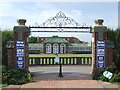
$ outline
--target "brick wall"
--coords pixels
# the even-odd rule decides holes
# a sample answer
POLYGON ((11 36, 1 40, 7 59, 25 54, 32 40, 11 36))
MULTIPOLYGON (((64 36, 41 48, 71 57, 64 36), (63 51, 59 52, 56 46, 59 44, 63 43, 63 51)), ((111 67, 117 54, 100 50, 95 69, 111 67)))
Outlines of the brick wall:
POLYGON ((113 49, 112 48, 108 48, 107 51, 107 66, 109 66, 113 64, 113 49))
MULTIPOLYGON (((23 44, 25 44, 24 47, 25 53, 24 51, 25 55, 24 53, 25 57, 24 55, 25 59, 24 58, 25 61, 25 70, 28 71, 29 71, 28 58, 29 60, 28 53, 28 34, 29 36, 28 32, 23 32, 22 36, 25 43, 23 44)), ((14 62, 14 67, 16 67, 16 42, 18 39, 18 35, 19 33, 18 32, 14 32, 14 36, 16 37, 14 39, 15 43, 14 42, 15 49, 14 50, 15 54, 14 52, 15 58, 14 56, 14 61, 13 64, 14 62)))
POLYGON ((13 63, 15 55, 14 57, 14 48, 8 48, 7 51, 8 55, 7 58, 7 62, 9 67, 14 67, 14 63, 13 63))

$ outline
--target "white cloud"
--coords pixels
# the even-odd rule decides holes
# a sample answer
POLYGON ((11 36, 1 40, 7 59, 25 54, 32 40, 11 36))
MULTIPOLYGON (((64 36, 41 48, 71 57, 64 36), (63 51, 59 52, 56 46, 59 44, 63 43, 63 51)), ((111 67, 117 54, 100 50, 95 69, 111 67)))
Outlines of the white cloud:
POLYGON ((49 37, 56 36, 56 35, 60 37, 76 37, 80 39, 82 41, 91 42, 92 38, 92 34, 90 33, 37 33, 33 32, 31 36, 35 36, 38 37, 36 36, 41 37, 49 37))
POLYGON ((68 11, 66 10, 64 10, 64 14, 65 13, 67 17, 69 17, 73 19, 77 22, 79 23, 81 21, 79 21, 82 16, 82 11, 80 10, 72 9, 68 11))
MULTIPOLYGON (((0 27, 7 28, 5 27, 9 28, 13 28, 13 26, 17 24, 16 21, 16 19, 23 18, 27 20, 26 26, 27 24, 27 26, 31 25, 34 25, 37 21, 39 25, 40 24, 42 23, 51 17, 53 17, 60 11, 62 11, 66 16, 70 17, 76 21, 81 24, 85 23, 90 26, 94 26, 94 20, 98 18, 102 18, 105 19, 105 25, 107 25, 113 27, 113 28, 116 27, 117 24, 116 19, 110 19, 110 21, 107 17, 103 16, 105 17, 101 17, 96 13, 92 12, 92 15, 88 14, 88 15, 84 13, 83 12, 80 8, 75 9, 74 7, 71 9, 69 9, 69 5, 67 4, 66 3, 66 7, 63 8, 61 5, 60 7, 53 4, 49 4, 49 3, 44 4, 39 2, 33 2, 33 6, 24 6, 24 9, 21 5, 21 7, 16 7, 14 4, 14 2, 3 2, 1 3, 0 4, 0 25, 1 25, 0 27), (25 10, 29 9, 28 10, 28 11, 25 10)), ((73 34, 65 34, 65 36, 69 36, 67 35, 79 37, 81 39, 87 41, 91 41, 91 35, 84 34, 86 35, 81 34, 77 34, 71 33, 73 34)), ((49 34, 44 34, 40 36, 45 36, 49 34)), ((57 33, 54 34, 57 35, 57 33)), ((60 34, 63 35, 63 33, 60 34)), ((71 5, 70 7, 72 7, 71 5)))
POLYGON ((12 7, 11 2, 3 2, 1 3, 0 4, 0 17, 3 16, 7 16, 11 14, 13 12, 9 12, 9 11, 12 7))
MULTIPOLYGON (((20 7, 16 7, 15 8, 14 3, 10 2, 4 2, 0 4, 0 18, 9 16, 15 17, 14 19, 20 18, 24 18, 27 19, 27 25, 32 25, 37 22, 40 24, 42 23, 51 17, 53 17, 60 11, 64 12, 66 15, 67 16, 72 18, 76 21, 81 24, 85 23, 90 26, 92 25, 93 27, 94 23, 94 20, 100 17, 96 16, 98 15, 85 15, 80 9, 78 10, 73 8, 73 9, 68 10, 67 8, 67 11, 65 7, 65 9, 61 9, 61 7, 57 7, 52 4, 48 4, 47 2, 47 4, 34 2, 33 5, 34 6, 26 6, 26 8, 29 8, 29 11, 25 11, 24 8, 20 7)), ((108 19, 108 23, 106 19, 107 25, 111 26, 109 25, 113 25, 115 28, 116 24, 115 26, 116 23, 109 22, 109 21, 108 19)), ((6 21, 1 21, 0 20, 1 24, 6 21)), ((16 21, 15 19, 14 21, 16 21)))

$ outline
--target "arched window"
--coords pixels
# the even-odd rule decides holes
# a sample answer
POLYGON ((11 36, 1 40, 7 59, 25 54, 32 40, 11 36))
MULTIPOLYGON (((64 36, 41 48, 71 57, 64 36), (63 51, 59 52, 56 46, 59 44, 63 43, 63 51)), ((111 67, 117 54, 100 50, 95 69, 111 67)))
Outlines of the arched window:
POLYGON ((56 42, 54 45, 53 43, 53 53, 59 53, 59 46, 56 42))
POLYGON ((51 44, 46 44, 46 53, 51 53, 51 44))
POLYGON ((60 53, 66 53, 66 46, 63 42, 60 46, 60 53))

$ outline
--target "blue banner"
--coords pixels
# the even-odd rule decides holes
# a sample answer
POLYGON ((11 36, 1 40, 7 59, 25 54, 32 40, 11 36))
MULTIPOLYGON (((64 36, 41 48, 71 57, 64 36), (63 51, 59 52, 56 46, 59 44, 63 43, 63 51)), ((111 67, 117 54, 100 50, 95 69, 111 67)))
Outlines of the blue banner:
POLYGON ((16 43, 16 60, 17 68, 24 69, 24 41, 22 40, 17 40, 16 43))
POLYGON ((97 43, 97 68, 105 68, 105 41, 103 40, 98 40, 97 43))

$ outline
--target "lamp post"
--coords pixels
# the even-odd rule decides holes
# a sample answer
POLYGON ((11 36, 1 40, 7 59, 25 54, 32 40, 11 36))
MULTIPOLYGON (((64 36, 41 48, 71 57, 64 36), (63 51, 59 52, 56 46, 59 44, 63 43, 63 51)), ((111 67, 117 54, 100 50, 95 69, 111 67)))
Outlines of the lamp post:
POLYGON ((59 73, 59 77, 63 77, 62 72, 62 64, 60 59, 59 66, 60 64, 59 73))
POLYGON ((59 69, 59 73, 58 77, 63 77, 62 72, 62 64, 60 59, 57 53, 56 55, 55 53, 56 57, 56 63, 59 63, 59 67, 60 65, 59 69))

